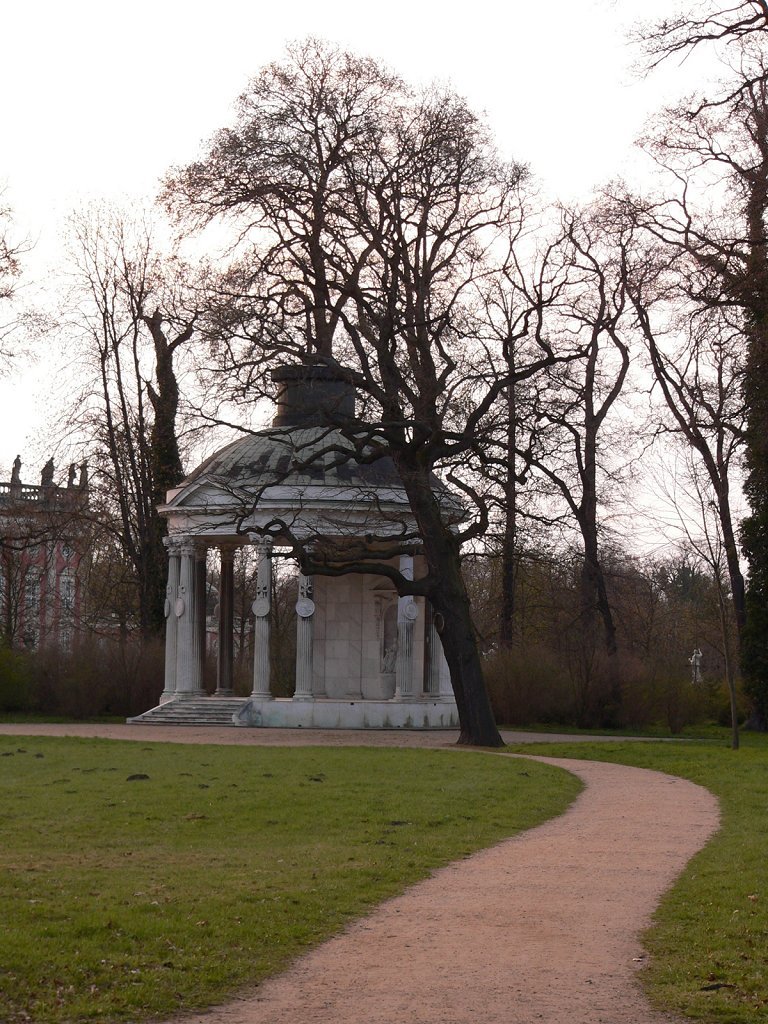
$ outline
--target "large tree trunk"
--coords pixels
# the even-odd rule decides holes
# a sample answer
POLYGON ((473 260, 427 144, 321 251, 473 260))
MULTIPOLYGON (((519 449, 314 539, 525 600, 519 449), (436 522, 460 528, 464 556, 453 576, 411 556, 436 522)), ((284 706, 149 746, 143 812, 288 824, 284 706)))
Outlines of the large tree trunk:
MULTIPOLYGON (((731 597, 734 611, 738 637, 740 641, 746 619, 745 602, 745 586, 740 564, 738 548, 733 528, 733 522, 727 493, 724 498, 718 490, 718 502, 719 518, 722 534, 731 591, 731 597)), ((725 484, 727 488, 727 479, 725 484)))
POLYGON ((750 507, 750 514, 742 523, 742 541, 749 565, 748 582, 745 599, 746 621, 742 634, 741 657, 745 688, 753 703, 754 714, 749 724, 762 730, 768 729, 768 393, 768 347, 765 329, 758 331, 758 324, 752 324, 745 387, 748 414, 745 493, 750 507))
POLYGON ((163 503, 166 499, 166 492, 180 483, 184 474, 178 444, 176 427, 179 399, 179 390, 173 363, 174 352, 179 342, 192 335, 191 328, 170 344, 162 328, 162 316, 157 312, 151 317, 145 317, 145 321, 152 335, 155 353, 155 372, 157 383, 156 391, 148 382, 148 391, 153 409, 153 421, 151 435, 151 460, 153 496, 155 503, 163 503))
POLYGON ((619 673, 617 636, 599 553, 597 518, 597 439, 598 425, 592 405, 593 374, 588 378, 584 450, 584 467, 582 473, 582 501, 578 519, 584 547, 584 558, 581 575, 581 615, 586 625, 592 626, 596 613, 600 617, 603 627, 603 634, 607 663, 609 695, 602 708, 601 725, 607 729, 619 725, 622 700, 621 683, 619 673))
POLYGON ((747 411, 745 492, 751 512, 742 526, 743 546, 749 562, 748 583, 745 604, 747 616, 742 636, 742 666, 746 690, 753 701, 754 711, 753 724, 764 730, 768 727, 768 236, 765 219, 768 203, 768 111, 759 103, 754 114, 761 130, 757 135, 762 143, 762 173, 753 177, 747 207, 747 221, 749 244, 749 261, 744 284, 748 341, 748 350, 744 389, 747 411))
POLYGON ((451 529, 444 521, 426 468, 409 466, 410 460, 396 457, 396 462, 418 526, 430 575, 435 582, 428 596, 435 612, 442 617, 441 641, 449 668, 460 721, 459 744, 492 747, 504 746, 496 724, 485 685, 468 596, 462 575, 459 544, 451 529))
POLYGON ((177 347, 192 336, 193 323, 170 342, 163 328, 163 315, 157 310, 153 315, 142 317, 153 338, 157 390, 147 381, 147 389, 153 409, 153 419, 150 440, 151 511, 147 525, 148 535, 146 539, 146 577, 143 583, 146 612, 142 622, 142 633, 145 638, 162 635, 165 627, 164 609, 167 560, 163 540, 167 532, 167 522, 157 514, 157 506, 165 503, 168 490, 178 485, 184 476, 178 443, 176 424, 179 401, 179 389, 173 362, 174 353, 177 347))
POLYGON ((616 629, 606 589, 604 575, 594 543, 590 542, 585 545, 585 553, 582 565, 580 586, 581 618, 586 622, 599 615, 603 628, 603 640, 606 653, 609 658, 615 657, 618 652, 616 629))

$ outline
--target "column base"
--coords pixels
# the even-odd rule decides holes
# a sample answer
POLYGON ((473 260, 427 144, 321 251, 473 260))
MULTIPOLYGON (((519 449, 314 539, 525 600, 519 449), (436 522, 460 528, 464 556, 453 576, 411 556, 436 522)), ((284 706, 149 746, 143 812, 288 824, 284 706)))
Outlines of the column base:
POLYGON ((174 699, 197 699, 208 696, 207 691, 203 689, 195 689, 197 690, 183 691, 176 691, 173 695, 174 699))
POLYGON ((257 691, 253 691, 249 697, 253 700, 266 701, 270 701, 275 699, 271 693, 266 693, 257 691))
POLYGON ((214 696, 234 696, 234 691, 232 687, 227 688, 217 688, 215 691, 214 696))
POLYGON ((294 694, 292 698, 293 702, 314 702, 315 698, 314 694, 304 694, 298 695, 294 694))

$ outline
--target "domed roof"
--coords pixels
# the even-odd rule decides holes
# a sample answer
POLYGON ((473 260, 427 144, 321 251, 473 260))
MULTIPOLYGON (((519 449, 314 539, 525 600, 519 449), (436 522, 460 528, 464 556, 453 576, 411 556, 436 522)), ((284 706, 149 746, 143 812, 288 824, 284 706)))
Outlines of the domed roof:
POLYGON ((384 457, 368 462, 357 462, 353 443, 338 430, 318 426, 281 428, 273 426, 265 431, 239 438, 207 459, 184 480, 182 487, 204 478, 242 493, 256 493, 270 486, 280 485, 294 487, 320 486, 346 489, 403 488, 392 458, 384 457))
MULTIPOLYGON (((236 524, 238 534, 282 523, 295 535, 356 535, 363 534, 401 535, 406 523, 409 531, 413 529, 413 518, 405 489, 391 456, 375 457, 375 445, 365 443, 366 428, 354 418, 354 393, 323 368, 308 370, 287 367, 274 374, 283 386, 272 427, 239 438, 209 457, 169 494, 161 512, 169 517, 170 531, 225 534, 236 524), (358 446, 352 438, 355 426, 361 439, 358 446)), ((431 484, 443 507, 456 522, 464 516, 460 499, 433 474, 431 484)))

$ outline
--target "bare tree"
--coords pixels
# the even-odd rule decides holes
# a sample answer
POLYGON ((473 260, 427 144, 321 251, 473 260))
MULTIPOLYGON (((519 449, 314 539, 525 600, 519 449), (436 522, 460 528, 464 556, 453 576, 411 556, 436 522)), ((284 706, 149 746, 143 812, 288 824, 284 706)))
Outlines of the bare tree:
MULTIPOLYGON (((236 123, 214 135, 205 159, 173 172, 165 191, 165 198, 177 213, 183 208, 186 219, 201 226, 224 214, 239 234, 241 260, 233 262, 220 294, 236 300, 234 308, 219 304, 221 335, 226 340, 227 314, 239 321, 247 311, 252 330, 258 325, 260 344, 293 359, 296 351, 328 357, 340 332, 342 311, 350 300, 348 285, 358 277, 367 256, 366 248, 350 244, 348 175, 352 162, 364 160, 382 134, 382 116, 401 85, 394 76, 371 60, 359 58, 312 39, 289 48, 289 61, 264 68, 238 100, 236 123), (244 310, 243 299, 247 293, 250 305, 244 310)), ((230 375, 234 365, 240 373, 231 386, 258 389, 262 377, 239 351, 226 362, 230 375)))
MULTIPOLYGON (((500 275, 491 280, 483 296, 482 332, 489 332, 503 354, 508 382, 498 404, 496 435, 485 437, 479 475, 487 482, 491 529, 487 542, 500 559, 500 599, 498 603, 497 643, 506 650, 512 647, 518 634, 515 611, 521 522, 552 525, 552 513, 540 510, 537 500, 539 492, 524 453, 532 451, 538 426, 537 416, 542 383, 538 374, 529 375, 517 372, 536 360, 537 339, 547 338, 552 331, 550 320, 552 312, 556 311, 569 284, 570 266, 561 253, 562 237, 545 244, 540 254, 528 254, 524 268, 513 244, 509 247, 509 258, 500 275)), ((580 354, 578 345, 570 353, 575 358, 580 354)), ((560 357, 564 363, 566 352, 562 351, 560 357)))
POLYGON ((663 420, 658 430, 681 437, 699 459, 709 481, 716 506, 721 542, 726 563, 739 637, 746 621, 744 577, 741 570, 731 494, 743 449, 746 411, 743 394, 745 354, 741 324, 734 321, 731 311, 694 307, 683 292, 696 290, 689 278, 684 278, 684 288, 678 276, 679 264, 670 275, 662 253, 647 253, 627 268, 627 288, 648 353, 653 373, 671 420, 663 420))
POLYGON ((701 464, 693 459, 696 448, 691 447, 683 482, 676 480, 672 503, 681 529, 689 546, 707 567, 714 585, 720 629, 721 645, 730 705, 731 729, 731 744, 733 749, 739 749, 738 705, 737 701, 738 621, 735 617, 736 601, 729 584, 728 548, 722 533, 722 521, 719 509, 719 497, 706 470, 702 473, 701 464))
POLYGON ((21 248, 18 244, 14 244, 11 239, 11 210, 6 204, 0 207, 0 299, 7 299, 11 297, 16 279, 19 272, 19 257, 21 248))
MULTIPOLYGON (((625 203, 635 223, 662 246, 665 264, 676 278, 680 297, 699 322, 691 337, 716 321, 718 335, 739 349, 730 358, 740 369, 744 410, 745 489, 751 512, 742 525, 741 541, 750 566, 744 606, 741 657, 745 683, 754 703, 757 723, 768 722, 768 547, 764 540, 768 518, 768 360, 768 233, 768 74, 761 48, 751 40, 739 44, 740 67, 726 82, 716 103, 693 98, 664 113, 644 142, 665 177, 666 194, 625 203)), ((671 367, 657 358, 657 366, 676 404, 690 402, 694 397, 684 384, 675 388, 670 381, 671 367)), ((736 554, 733 549, 728 563, 736 602, 739 592, 736 554)), ((696 415, 704 413, 699 396, 696 400, 696 415)), ((721 465, 719 490, 725 498, 721 465)))
POLYGON ((0 189, 0 311, 0 373, 6 373, 15 356, 14 343, 14 335, 19 325, 20 316, 11 314, 7 320, 5 310, 11 308, 11 303, 16 287, 21 269, 20 258, 30 248, 26 242, 15 240, 13 236, 11 209, 2 202, 3 195, 0 189))
POLYGON ((489 506, 473 482, 487 439, 497 430, 499 405, 513 380, 527 378, 556 358, 545 336, 534 338, 535 357, 512 372, 493 333, 482 329, 480 291, 507 260, 509 238, 518 233, 524 216, 522 168, 499 159, 486 128, 459 97, 438 88, 412 93, 380 67, 312 40, 290 51, 287 64, 267 67, 241 98, 236 126, 216 136, 205 159, 175 174, 166 188, 169 200, 205 223, 225 212, 241 230, 241 256, 221 283, 217 331, 226 336, 221 365, 234 388, 264 394, 265 369, 283 363, 321 369, 357 391, 359 414, 328 419, 334 429, 321 456, 370 463, 391 458, 408 497, 417 530, 388 537, 382 554, 391 555, 419 544, 427 566, 424 577, 410 581, 387 561, 357 560, 355 550, 336 551, 316 537, 313 551, 297 542, 296 552, 307 573, 375 572, 391 579, 399 593, 426 596, 444 623, 442 637, 461 720, 461 743, 501 744, 487 699, 461 567, 461 546, 485 532, 489 506), (461 494, 466 511, 460 523, 455 500, 445 504, 439 476, 461 494))
POLYGON ((720 3, 711 0, 707 3, 692 5, 658 21, 641 22, 632 34, 632 38, 641 45, 645 58, 646 69, 652 69, 671 57, 678 56, 684 58, 698 47, 720 43, 733 43, 764 33, 768 28, 768 3, 764 0, 741 0, 727 7, 720 3))
POLYGON ((565 504, 579 533, 583 554, 581 569, 578 621, 574 625, 578 634, 582 676, 588 678, 594 661, 597 623, 602 624, 602 646, 609 662, 610 698, 604 710, 605 724, 615 724, 621 703, 621 684, 616 663, 618 650, 617 635, 601 555, 599 506, 607 499, 615 470, 616 432, 608 433, 609 417, 621 395, 630 365, 626 290, 621 270, 625 240, 621 238, 614 252, 604 241, 610 232, 598 213, 577 215, 563 210, 561 250, 567 281, 556 310, 558 330, 577 338, 583 358, 550 369, 546 386, 540 386, 535 411, 536 430, 530 433, 526 449, 517 451, 527 465, 547 480, 565 504))
POLYGON ((138 597, 138 624, 143 637, 155 635, 162 629, 166 558, 162 542, 166 525, 157 512, 169 488, 178 484, 183 476, 177 430, 179 391, 174 358, 194 333, 196 313, 183 304, 176 281, 183 280, 184 268, 159 258, 147 223, 132 223, 115 211, 99 210, 72 219, 75 312, 71 327, 84 362, 94 372, 77 398, 74 420, 87 439, 90 462, 95 472, 95 486, 103 485, 114 513, 111 529, 134 573, 138 597))

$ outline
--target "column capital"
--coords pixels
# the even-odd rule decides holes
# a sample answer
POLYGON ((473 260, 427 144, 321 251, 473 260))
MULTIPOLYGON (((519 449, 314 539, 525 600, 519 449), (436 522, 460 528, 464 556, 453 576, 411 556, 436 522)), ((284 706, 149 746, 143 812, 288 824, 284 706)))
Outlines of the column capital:
POLYGON ((234 561, 234 557, 240 546, 236 542, 226 541, 217 544, 222 564, 227 563, 231 563, 234 561))
POLYGON ((183 542, 183 538, 176 535, 170 535, 163 538, 162 543, 168 552, 169 556, 180 554, 180 549, 183 542))
POLYGON ((184 536, 179 539, 179 549, 182 555, 191 556, 198 560, 202 560, 207 554, 207 545, 205 541, 199 538, 190 536, 184 536))
POLYGON ((273 545, 273 538, 265 535, 250 533, 248 536, 251 544, 258 549, 260 556, 270 556, 273 545))
POLYGON ((315 604, 313 599, 314 587, 314 581, 312 576, 304 575, 302 572, 299 576, 298 598, 295 607, 296 612, 299 617, 305 619, 309 618, 315 613, 315 604))

